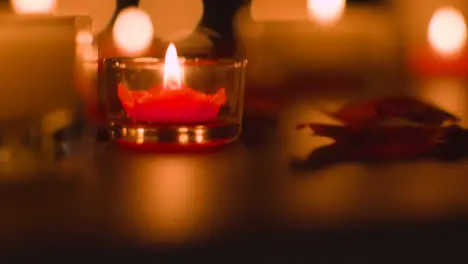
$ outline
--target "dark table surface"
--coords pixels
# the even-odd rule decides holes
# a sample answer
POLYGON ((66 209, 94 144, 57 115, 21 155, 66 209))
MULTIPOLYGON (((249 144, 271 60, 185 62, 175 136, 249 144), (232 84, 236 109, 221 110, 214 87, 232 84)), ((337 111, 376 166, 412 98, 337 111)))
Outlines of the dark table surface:
POLYGON ((112 144, 96 145, 94 153, 82 158, 79 173, 72 175, 33 175, 16 180, 6 179, 0 182, 0 247, 6 260, 33 261, 43 258, 82 262, 90 260, 137 263, 148 260, 176 260, 228 262, 267 260, 288 263, 292 260, 354 261, 373 260, 378 263, 400 259, 429 260, 455 260, 467 255, 465 238, 468 234, 468 161, 441 162, 433 159, 374 164, 362 162, 345 162, 314 170, 294 170, 290 165, 293 158, 306 156, 315 148, 330 142, 325 139, 310 136, 310 132, 293 130, 298 123, 310 121, 329 122, 315 106, 336 107, 351 100, 391 93, 405 93, 432 102, 462 117, 462 125, 468 125, 468 87, 463 81, 451 79, 432 79, 413 82, 391 91, 372 85, 356 90, 318 89, 294 95, 290 93, 284 106, 271 121, 246 115, 243 135, 240 141, 218 150, 199 153, 140 153, 127 150, 112 144))

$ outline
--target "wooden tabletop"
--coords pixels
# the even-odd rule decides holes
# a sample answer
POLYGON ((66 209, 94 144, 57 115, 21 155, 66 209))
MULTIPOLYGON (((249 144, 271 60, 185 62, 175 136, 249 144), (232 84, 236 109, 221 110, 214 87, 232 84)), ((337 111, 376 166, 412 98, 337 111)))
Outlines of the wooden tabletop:
MULTIPOLYGON (((81 158, 79 169, 73 174, 32 175, 17 181, 0 181, 0 244, 7 258, 18 260, 34 260, 39 257, 82 260, 98 256, 110 261, 143 260, 181 260, 185 258, 224 261, 227 255, 231 261, 275 259, 279 260, 324 259, 339 260, 344 256, 360 259, 371 257, 376 261, 410 255, 418 260, 433 259, 433 255, 447 255, 454 258, 464 254, 463 238, 468 234, 468 162, 463 160, 447 162, 430 159, 385 163, 345 162, 318 169, 296 170, 291 167, 291 159, 305 157, 314 149, 330 142, 326 139, 311 136, 310 132, 293 129, 298 123, 311 121, 330 122, 317 110, 317 106, 335 107, 352 100, 385 93, 365 88, 355 92, 338 93, 317 89, 290 96, 272 120, 246 117, 241 140, 222 149, 200 153, 141 153, 127 150, 113 144, 96 144, 93 151, 81 158)), ((463 81, 434 79, 412 82, 404 89, 395 89, 395 93, 407 93, 434 103, 462 117, 465 126, 468 113, 468 88, 463 81)))

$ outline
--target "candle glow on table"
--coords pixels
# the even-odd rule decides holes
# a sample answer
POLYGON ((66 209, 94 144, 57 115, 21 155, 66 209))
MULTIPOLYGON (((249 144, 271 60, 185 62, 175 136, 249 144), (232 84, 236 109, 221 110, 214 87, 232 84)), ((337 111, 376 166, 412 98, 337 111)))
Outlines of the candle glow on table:
POLYGON ((132 119, 138 121, 169 123, 191 123, 211 121, 216 119, 221 106, 226 103, 226 96, 225 89, 221 88, 214 94, 207 94, 195 90, 185 85, 183 81, 183 65, 180 64, 175 46, 171 43, 167 50, 164 67, 164 81, 163 86, 156 86, 148 90, 133 91, 119 83, 118 92, 118 96, 124 108, 127 115, 132 119))
POLYGON ((433 14, 428 26, 427 33, 428 46, 425 52, 414 55, 411 59, 412 67, 418 74, 425 75, 466 75, 468 72, 468 54, 466 50, 467 35, 465 18, 460 11, 452 7, 443 7, 436 10, 433 14))

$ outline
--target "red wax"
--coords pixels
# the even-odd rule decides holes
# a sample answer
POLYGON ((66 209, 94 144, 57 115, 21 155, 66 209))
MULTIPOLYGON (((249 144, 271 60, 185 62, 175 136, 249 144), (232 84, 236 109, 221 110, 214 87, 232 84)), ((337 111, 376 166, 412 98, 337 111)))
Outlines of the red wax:
POLYGON ((226 103, 226 96, 224 88, 219 89, 217 93, 210 95, 194 90, 189 87, 183 86, 177 89, 165 89, 161 87, 152 88, 146 91, 132 91, 121 85, 118 86, 118 95, 125 111, 130 118, 140 121, 171 123, 186 123, 210 121, 217 118, 220 107, 226 103))
POLYGON ((410 65, 411 69, 416 75, 429 76, 440 75, 457 76, 461 76, 468 75, 468 52, 462 52, 459 56, 451 57, 445 57, 438 55, 433 51, 429 49, 425 49, 427 51, 418 53, 413 53, 410 59, 410 65))

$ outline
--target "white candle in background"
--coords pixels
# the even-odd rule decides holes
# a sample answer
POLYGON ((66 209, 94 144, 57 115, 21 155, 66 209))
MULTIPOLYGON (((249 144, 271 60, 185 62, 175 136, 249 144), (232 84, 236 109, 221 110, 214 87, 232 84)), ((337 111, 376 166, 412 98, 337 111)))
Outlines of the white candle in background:
MULTIPOLYGON (((468 1, 464 0, 426 0, 422 1, 418 0, 395 0, 395 13, 394 18, 398 24, 400 22, 400 30, 402 30, 406 47, 410 49, 417 49, 426 48, 428 43, 428 28, 432 17, 437 10, 443 7, 450 6, 460 11, 464 17, 468 17, 468 1)), ((446 29, 449 31, 452 29, 446 29)))
POLYGON ((426 35, 426 44, 417 44, 419 42, 407 43, 408 48, 406 49, 408 65, 412 73, 421 76, 438 76, 442 75, 457 76, 466 76, 468 68, 468 54, 466 49, 467 33, 466 22, 464 16, 460 10, 451 6, 443 6, 435 9, 427 23, 426 35))
POLYGON ((76 47, 75 41, 77 33, 83 30, 90 30, 91 20, 87 17, 54 17, 50 15, 55 6, 54 1, 31 1, 36 3, 42 3, 48 6, 31 6, 24 0, 15 0, 11 5, 21 14, 0 16, 0 57, 2 58, 0 68, 0 77, 2 84, 0 91, 0 121, 7 121, 40 117, 57 110, 66 109, 73 111, 76 107, 80 100, 75 87, 76 47))
POLYGON ((345 2, 340 0, 308 0, 253 0, 251 10, 253 22, 247 20, 248 15, 239 15, 237 22, 237 32, 245 47, 249 62, 249 72, 256 71, 251 76, 263 82, 273 75, 277 78, 289 78, 298 72, 331 71, 354 72, 365 71, 370 68, 378 68, 383 70, 395 64, 396 42, 393 29, 393 18, 389 7, 346 6, 345 2))
POLYGON ((444 7, 435 11, 430 21, 428 28, 428 39, 431 49, 442 57, 451 58, 459 56, 463 51, 466 45, 467 38, 466 23, 462 13, 458 10, 451 7, 444 7))
POLYGON ((197 27, 203 15, 203 0, 139 0, 139 7, 149 15, 153 24, 154 30, 154 36, 158 39, 169 42, 175 42, 183 39, 191 35, 192 33, 197 27))
POLYGON ((148 55, 159 56, 164 56, 165 48, 169 43, 174 43, 177 47, 180 54, 185 55, 194 54, 199 55, 204 54, 208 54, 213 51, 210 37, 219 37, 216 33, 208 29, 199 26, 201 20, 203 16, 203 12, 204 8, 202 0, 139 0, 139 8, 146 12, 151 19, 153 26, 155 45, 148 55))

